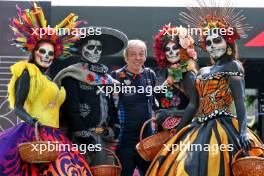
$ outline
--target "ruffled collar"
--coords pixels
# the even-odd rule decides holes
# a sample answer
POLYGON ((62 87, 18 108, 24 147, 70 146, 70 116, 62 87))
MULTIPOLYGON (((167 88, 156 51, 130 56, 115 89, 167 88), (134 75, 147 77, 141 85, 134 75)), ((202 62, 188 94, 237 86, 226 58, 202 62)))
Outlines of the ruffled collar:
POLYGON ((93 71, 90 70, 91 67, 86 63, 79 63, 72 65, 62 70, 58 73, 54 79, 54 83, 55 82, 59 85, 61 85, 61 82, 63 78, 68 77, 72 77, 78 80, 86 83, 90 85, 113 85, 114 83, 118 83, 118 81, 111 77, 109 74, 106 73, 105 74, 103 69, 105 69, 104 65, 95 65, 98 67, 93 67, 97 70, 99 70, 97 72, 93 71))

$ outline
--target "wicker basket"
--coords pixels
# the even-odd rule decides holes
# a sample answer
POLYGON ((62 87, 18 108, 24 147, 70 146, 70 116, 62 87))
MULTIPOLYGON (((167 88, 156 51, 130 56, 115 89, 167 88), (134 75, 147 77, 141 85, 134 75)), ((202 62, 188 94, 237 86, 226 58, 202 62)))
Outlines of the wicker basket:
MULTIPOLYGON (((232 160, 232 169, 234 176, 263 176, 264 174, 264 158, 259 157, 255 156, 249 156, 237 159, 239 155, 243 152, 243 150, 239 150, 234 156, 232 160)), ((264 151, 264 149, 260 147, 252 147, 252 150, 256 150, 260 149, 260 150, 264 151)))
POLYGON ((140 141, 136 146, 136 148, 139 154, 144 160, 149 161, 153 160, 154 158, 157 154, 162 148, 165 143, 172 137, 172 133, 168 132, 170 131, 165 131, 155 134, 144 139, 142 139, 143 133, 144 130, 148 123, 155 120, 156 119, 152 118, 148 120, 147 120, 143 125, 140 132, 140 141))
POLYGON ((91 167, 91 171, 93 175, 94 176, 120 176, 121 174, 122 167, 120 161, 113 151, 110 150, 105 148, 102 148, 102 150, 104 150, 108 152, 113 155, 116 160, 117 160, 118 165, 99 165, 93 166, 91 167))
POLYGON ((28 142, 19 144, 18 147, 19 153, 21 158, 24 162, 31 163, 45 163, 52 162, 56 160, 59 154, 59 151, 54 150, 52 151, 45 150, 41 151, 40 148, 41 148, 40 146, 44 147, 44 144, 47 150, 48 146, 48 145, 52 145, 56 146, 58 143, 47 141, 41 141, 39 140, 38 127, 38 123, 35 123, 35 131, 36 141, 28 142))

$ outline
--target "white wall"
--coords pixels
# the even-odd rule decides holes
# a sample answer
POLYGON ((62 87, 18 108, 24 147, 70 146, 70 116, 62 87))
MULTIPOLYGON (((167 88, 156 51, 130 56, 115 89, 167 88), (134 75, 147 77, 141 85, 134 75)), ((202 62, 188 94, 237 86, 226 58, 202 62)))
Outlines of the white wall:
MULTIPOLYGON (((196 0, 73 0, 38 0, 41 1, 51 1, 53 6, 129 6, 148 7, 185 7, 186 5, 195 4, 196 0)), ((259 7, 264 7, 264 1, 256 0, 241 0, 237 1, 233 0, 226 0, 232 3, 234 7, 256 7, 261 8, 259 7)), ((208 5, 209 5, 211 1, 216 1, 216 2, 220 1, 220 6, 225 6, 226 1, 225 0, 219 1, 221 0, 202 0, 208 5)), ((18 1, 28 1, 26 0, 15 0, 18 1)))

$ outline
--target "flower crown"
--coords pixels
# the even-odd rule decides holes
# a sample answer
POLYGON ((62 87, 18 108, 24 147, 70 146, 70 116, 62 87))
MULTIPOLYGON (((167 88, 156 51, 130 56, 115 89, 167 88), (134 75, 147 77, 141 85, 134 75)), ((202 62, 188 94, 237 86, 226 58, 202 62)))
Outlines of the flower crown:
POLYGON ((204 33, 209 32, 213 32, 213 30, 217 30, 220 31, 220 30, 224 31, 223 34, 221 34, 229 45, 234 45, 235 41, 235 40, 240 39, 240 35, 237 31, 236 28, 232 28, 229 23, 226 22, 225 18, 221 18, 217 16, 215 16, 207 15, 204 20, 199 26, 201 26, 202 32, 200 35, 200 38, 199 43, 201 48, 205 51, 206 51, 206 46, 205 41, 206 35, 204 35, 204 33))
POLYGON ((206 43, 205 39, 208 34, 208 32, 215 30, 222 31, 226 31, 220 34, 220 35, 224 37, 228 45, 234 45, 236 40, 242 37, 247 37, 245 32, 250 30, 251 28, 245 21, 246 17, 243 15, 241 10, 238 10, 230 6, 234 6, 230 2, 226 2, 224 7, 219 7, 219 2, 215 1, 211 1, 209 6, 204 0, 196 0, 197 6, 193 3, 191 8, 191 6, 187 7, 188 12, 181 12, 179 15, 181 16, 180 20, 187 25, 191 27, 196 27, 194 28, 202 29, 202 32, 198 34, 200 41, 200 46, 205 52, 206 48, 206 43))
POLYGON ((187 29, 180 26, 181 27, 171 26, 170 24, 163 26, 162 27, 162 28, 156 36, 155 35, 153 47, 155 57, 157 62, 160 67, 165 68, 172 64, 166 59, 166 57, 164 47, 169 41, 171 41, 176 43, 181 46, 180 47, 180 51, 179 55, 181 61, 186 61, 189 59, 195 59, 197 58, 197 54, 194 49, 194 45, 195 43, 193 39, 188 33, 187 29))
POLYGON ((15 38, 11 40, 13 40, 15 46, 19 48, 24 52, 31 52, 36 46, 39 42, 44 41, 50 42, 54 45, 55 53, 55 57, 59 57, 61 55, 65 56, 70 55, 69 49, 72 47, 75 41, 79 40, 79 37, 77 36, 78 28, 74 28, 85 21, 76 21, 78 18, 78 16, 72 13, 67 16, 62 22, 55 26, 55 28, 50 28, 47 26, 47 22, 43 12, 42 8, 38 6, 35 2, 31 8, 32 9, 27 9, 23 10, 17 6, 16 6, 18 13, 18 18, 12 18, 10 28, 13 30, 15 38), (60 30, 62 29, 66 29, 69 31, 68 35, 63 34, 60 30), (76 35, 72 35, 75 31, 76 35))

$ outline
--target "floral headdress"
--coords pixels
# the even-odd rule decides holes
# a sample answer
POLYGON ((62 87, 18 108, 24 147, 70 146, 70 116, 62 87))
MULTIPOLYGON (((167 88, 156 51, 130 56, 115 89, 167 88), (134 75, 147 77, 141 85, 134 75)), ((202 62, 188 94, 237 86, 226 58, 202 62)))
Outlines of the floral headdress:
POLYGON ((18 18, 12 18, 10 28, 13 30, 15 37, 13 40, 15 46, 19 48, 24 52, 29 52, 33 51, 37 44, 42 41, 46 41, 52 43, 55 48, 55 57, 59 57, 60 55, 65 56, 70 55, 69 49, 72 47, 75 41, 79 40, 78 33, 78 28, 74 28, 85 21, 76 21, 78 18, 78 16, 72 13, 67 16, 64 20, 53 28, 47 27, 47 22, 43 12, 42 8, 38 6, 35 2, 31 8, 32 9, 28 9, 22 10, 17 4, 18 18), (65 36, 65 32, 61 29, 67 30, 67 34, 65 36))
POLYGON ((238 11, 234 8, 231 7, 232 5, 228 0, 224 6, 225 7, 219 7, 219 3, 213 0, 211 2, 210 7, 202 0, 196 0, 198 4, 198 8, 194 5, 187 7, 188 12, 181 12, 180 15, 181 16, 180 20, 191 27, 194 27, 201 30, 199 34, 199 43, 201 48, 206 52, 206 43, 205 39, 208 33, 209 32, 216 29, 218 30, 222 30, 222 35, 230 46, 234 45, 236 40, 246 36, 248 36, 244 33, 252 28, 246 23, 243 21, 247 18, 241 14, 242 10, 238 11))
POLYGON ((154 55, 156 59, 158 66, 162 68, 166 68, 172 64, 166 59, 166 57, 164 47, 169 41, 175 42, 178 45, 180 45, 180 51, 179 55, 181 61, 186 61, 190 59, 190 58, 195 59, 197 58, 197 54, 194 49, 194 42, 193 38, 189 35, 187 29, 182 27, 171 26, 170 24, 163 26, 159 33, 155 36, 153 45, 154 55))

